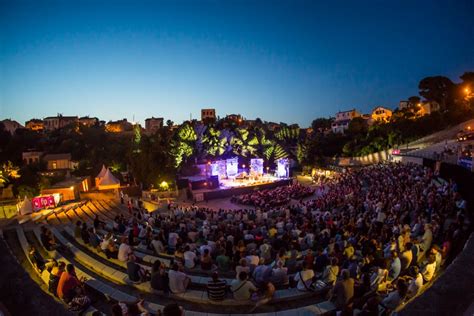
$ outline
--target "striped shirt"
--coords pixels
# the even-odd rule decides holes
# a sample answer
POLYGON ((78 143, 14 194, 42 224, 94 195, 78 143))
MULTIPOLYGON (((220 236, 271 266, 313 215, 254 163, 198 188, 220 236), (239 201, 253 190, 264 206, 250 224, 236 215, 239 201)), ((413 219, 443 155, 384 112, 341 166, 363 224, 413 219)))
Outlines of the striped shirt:
POLYGON ((227 285, 226 281, 221 280, 215 281, 212 280, 208 282, 207 286, 207 290, 209 299, 214 300, 222 300, 225 298, 226 290, 226 285, 227 285))

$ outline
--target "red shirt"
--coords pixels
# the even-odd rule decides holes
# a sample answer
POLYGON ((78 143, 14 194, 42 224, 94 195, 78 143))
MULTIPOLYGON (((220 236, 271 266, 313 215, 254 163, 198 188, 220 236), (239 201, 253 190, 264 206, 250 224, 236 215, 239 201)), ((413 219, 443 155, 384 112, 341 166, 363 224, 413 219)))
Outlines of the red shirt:
POLYGON ((63 298, 65 293, 67 293, 71 290, 80 285, 80 283, 76 276, 65 271, 65 272, 62 273, 58 284, 57 291, 58 296, 62 299, 63 298))

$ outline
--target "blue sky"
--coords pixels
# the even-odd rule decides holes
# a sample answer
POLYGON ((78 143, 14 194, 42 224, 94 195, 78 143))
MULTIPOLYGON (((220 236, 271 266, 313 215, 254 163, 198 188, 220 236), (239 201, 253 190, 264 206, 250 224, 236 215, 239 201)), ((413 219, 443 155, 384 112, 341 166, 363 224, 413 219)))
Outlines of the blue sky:
POLYGON ((314 118, 330 116, 339 110, 354 108, 366 112, 378 104, 395 108, 400 100, 416 94, 419 80, 426 76, 445 75, 456 81, 464 71, 474 71, 474 1, 176 1, 4 1, 0 2, 0 117, 16 119, 22 123, 33 117, 40 118, 58 113, 96 116, 105 120, 127 118, 142 122, 147 117, 158 116, 180 122, 190 117, 199 118, 201 108, 216 108, 217 115, 239 113, 249 119, 259 117, 263 120, 294 123, 307 127, 314 118))

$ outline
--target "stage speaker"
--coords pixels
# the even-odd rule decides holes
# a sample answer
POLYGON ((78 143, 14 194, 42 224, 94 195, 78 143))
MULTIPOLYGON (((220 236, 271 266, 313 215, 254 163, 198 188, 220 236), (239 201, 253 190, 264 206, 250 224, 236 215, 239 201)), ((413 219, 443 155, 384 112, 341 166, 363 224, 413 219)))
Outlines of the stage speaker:
POLYGON ((180 179, 179 178, 176 182, 178 189, 188 188, 189 186, 189 180, 184 178, 180 179))
POLYGON ((206 180, 197 180, 199 181, 194 181, 190 182, 191 184, 191 189, 194 190, 208 189, 208 181, 206 180))
POLYGON ((208 187, 214 189, 219 188, 219 180, 218 176, 211 176, 209 179, 208 183, 208 187))

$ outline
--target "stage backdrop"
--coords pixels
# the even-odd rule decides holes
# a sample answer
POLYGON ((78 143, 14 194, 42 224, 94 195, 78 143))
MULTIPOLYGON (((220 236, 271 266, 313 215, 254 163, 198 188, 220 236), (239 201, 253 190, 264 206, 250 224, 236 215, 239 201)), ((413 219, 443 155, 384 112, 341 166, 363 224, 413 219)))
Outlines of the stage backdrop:
POLYGON ((226 178, 226 160, 217 160, 219 161, 214 161, 211 165, 212 172, 211 173, 212 176, 217 176, 220 178, 218 179, 225 178, 226 178))
POLYGON ((250 174, 263 174, 264 166, 263 168, 263 163, 264 163, 263 159, 257 158, 255 158, 250 160, 250 174))
POLYGON ((288 178, 289 176, 289 159, 287 158, 277 159, 277 176, 280 178, 288 178))
POLYGON ((232 177, 238 174, 238 158, 232 158, 226 160, 226 172, 228 177, 232 177))

